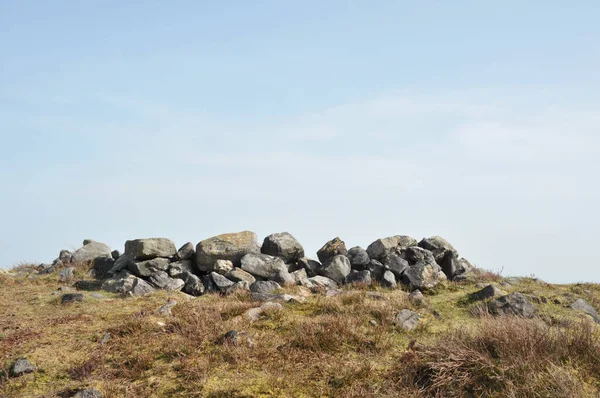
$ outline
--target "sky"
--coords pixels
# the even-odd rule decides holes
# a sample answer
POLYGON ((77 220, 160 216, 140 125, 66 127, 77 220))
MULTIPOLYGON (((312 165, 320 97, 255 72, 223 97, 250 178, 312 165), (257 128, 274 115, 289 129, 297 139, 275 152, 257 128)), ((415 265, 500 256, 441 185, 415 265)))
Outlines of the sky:
POLYGON ((339 236, 350 246, 368 246, 374 239, 403 233, 418 238, 442 235, 475 265, 507 275, 536 276, 550 282, 600 282, 600 265, 596 252, 600 219, 600 1, 432 1, 309 1, 125 1, 89 0, 82 2, 0 0, 0 267, 7 268, 21 262, 51 262, 63 248, 74 250, 88 237, 122 250, 126 239, 167 236, 180 245, 228 232, 252 230, 262 239, 270 233, 290 231, 312 256, 326 241, 339 236))

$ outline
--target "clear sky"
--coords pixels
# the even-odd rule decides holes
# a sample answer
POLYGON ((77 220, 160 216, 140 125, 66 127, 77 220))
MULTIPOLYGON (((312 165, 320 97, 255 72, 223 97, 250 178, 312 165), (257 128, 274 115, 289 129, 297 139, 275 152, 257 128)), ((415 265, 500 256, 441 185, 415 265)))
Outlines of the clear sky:
POLYGON ((553 282, 600 281, 600 266, 597 253, 600 222, 600 3, 596 1, 480 1, 306 1, 54 1, 0 0, 0 266, 9 267, 21 261, 51 262, 62 248, 75 249, 85 237, 103 241, 120 250, 127 239, 165 235, 180 245, 226 232, 252 229, 260 236, 287 230, 296 236, 312 256, 324 242, 338 235, 350 246, 366 246, 376 238, 397 234, 446 237, 467 258, 479 266, 512 275, 534 275, 553 282))

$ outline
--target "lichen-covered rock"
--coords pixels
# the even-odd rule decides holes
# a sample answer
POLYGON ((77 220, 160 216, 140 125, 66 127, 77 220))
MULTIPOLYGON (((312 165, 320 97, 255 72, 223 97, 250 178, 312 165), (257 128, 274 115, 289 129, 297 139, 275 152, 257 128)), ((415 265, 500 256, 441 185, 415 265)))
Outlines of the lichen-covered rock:
POLYGON ((125 254, 130 256, 134 260, 139 261, 151 259, 158 257, 169 258, 174 256, 178 253, 175 244, 171 240, 164 238, 148 238, 146 239, 127 240, 125 244, 125 254))
POLYGON ((216 287, 223 293, 224 293, 231 287, 235 284, 235 283, 223 276, 215 272, 211 272, 210 274, 216 287))
POLYGON ((201 279, 197 276, 193 274, 187 274, 185 281, 184 287, 183 287, 182 291, 193 296, 199 296, 205 293, 205 286, 201 279))
POLYGON ((350 262, 352 270, 365 270, 370 263, 370 259, 367 251, 360 247, 356 246, 348 250, 347 256, 350 262))
POLYGON ((297 239, 287 232, 280 233, 275 233, 270 235, 265 238, 261 249, 261 253, 281 258, 287 263, 292 263, 297 261, 304 256, 304 249, 297 239))
POLYGON ((514 315, 529 318, 533 318, 535 314, 535 307, 527 300, 523 294, 519 293, 513 293, 491 301, 488 305, 489 312, 494 315, 514 315))
POLYGON ((18 358, 12 365, 10 369, 10 375, 13 377, 19 377, 25 374, 35 372, 36 368, 32 365, 30 361, 25 358, 18 358))
POLYGON ((318 288, 337 289, 338 285, 335 281, 327 277, 318 275, 318 276, 308 278, 306 281, 307 282, 306 287, 311 288, 318 288))
POLYGON ((102 284, 101 289, 113 293, 126 294, 130 293, 135 296, 140 296, 151 293, 155 290, 148 282, 131 274, 126 271, 122 271, 122 272, 106 280, 102 284))
POLYGON ((210 238, 199 242, 196 248, 196 258, 198 269, 203 272, 213 271, 213 267, 216 260, 220 259, 232 261, 235 266, 240 266, 241 260, 246 254, 253 253, 260 253, 260 247, 257 241, 257 237, 255 233, 248 231, 244 232, 225 234, 210 238))
POLYGON ((72 254, 69 250, 61 250, 58 257, 59 260, 66 264, 71 262, 72 254))
POLYGON ((175 256, 175 259, 180 261, 183 260, 191 260, 194 258, 195 254, 195 248, 192 242, 187 242, 178 250, 175 256))
POLYGON ((232 262, 228 260, 216 260, 214 265, 213 267, 215 272, 222 275, 225 275, 233 269, 234 267, 232 262))
POLYGON ((148 277, 148 281, 153 285, 158 288, 170 291, 178 291, 182 289, 185 284, 183 280, 170 277, 167 272, 161 270, 157 270, 148 277))
POLYGON ((342 241, 338 236, 325 244, 317 253, 317 255, 321 263, 325 263, 334 257, 339 255, 346 256, 347 252, 346 246, 344 241, 342 241))
POLYGON ((92 241, 74 252, 71 257, 71 261, 74 263, 80 263, 87 262, 99 257, 107 257, 111 259, 112 255, 110 247, 103 243, 99 242, 92 241))
POLYGON ((435 287, 439 281, 439 271, 431 264, 420 262, 406 269, 402 276, 403 283, 409 286, 412 290, 416 289, 423 290, 429 289, 435 287))
POLYGON ((405 248, 412 246, 417 246, 417 240, 409 236, 397 235, 395 236, 379 239, 370 244, 366 250, 368 254, 370 259, 373 259, 381 261, 386 255, 397 250, 405 248))
POLYGON ((366 270, 359 271, 353 270, 350 274, 345 277, 344 282, 346 284, 357 284, 370 285, 372 282, 371 275, 370 271, 366 270))
POLYGON ((169 259, 165 258, 158 257, 153 259, 139 262, 131 262, 128 267, 131 272, 137 276, 142 277, 148 277, 157 272, 158 271, 168 271, 170 264, 169 259))
POLYGON ((410 267, 409 262, 403 258, 397 253, 389 253, 381 260, 386 269, 392 272, 397 279, 400 279, 405 271, 410 267))
POLYGON ((101 393, 97 390, 93 388, 88 388, 86 389, 81 389, 76 392, 72 397, 73 398, 103 398, 101 393))
POLYGON ((333 280, 337 283, 342 283, 346 277, 351 273, 351 267, 349 259, 343 255, 336 255, 328 260, 318 271, 319 275, 324 276, 333 280))
POLYGON ((435 236, 428 238, 424 238, 419 242, 418 246, 423 248, 432 252, 439 265, 442 261, 447 251, 453 252, 455 258, 458 257, 458 253, 456 249, 447 241, 443 238, 439 236, 435 236))
POLYGON ((286 265, 281 258, 271 256, 263 254, 248 253, 241 260, 241 268, 245 271, 256 277, 273 281, 285 284, 292 284, 295 282, 293 277, 290 274, 286 265))
POLYGON ((168 274, 173 278, 177 278, 181 279, 185 281, 187 279, 187 275, 193 273, 193 264, 191 260, 183 260, 179 261, 168 264, 168 274))
POLYGON ((394 320, 394 325, 398 326, 407 331, 413 330, 419 325, 420 319, 419 315, 415 312, 407 309, 402 309, 396 316, 394 320))

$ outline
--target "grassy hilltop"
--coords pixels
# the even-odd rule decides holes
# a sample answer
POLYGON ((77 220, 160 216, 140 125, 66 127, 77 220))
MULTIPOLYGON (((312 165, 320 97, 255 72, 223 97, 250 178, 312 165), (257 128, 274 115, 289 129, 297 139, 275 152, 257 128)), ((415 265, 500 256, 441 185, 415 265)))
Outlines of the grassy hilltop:
MULTIPOLYGON (((283 308, 266 310, 253 322, 243 314, 258 305, 246 291, 226 296, 208 294, 195 298, 184 294, 159 291, 144 297, 125 297, 100 291, 84 292, 84 301, 62 305, 57 274, 31 277, 23 268, 20 272, 0 273, 0 384, 0 397, 71 397, 78 389, 93 387, 105 397, 495 397, 598 397, 600 393, 600 327, 588 316, 568 306, 579 297, 600 309, 600 286, 596 284, 551 285, 530 278, 505 280, 494 274, 482 273, 469 282, 445 282, 424 293, 424 300, 412 300, 403 288, 390 290, 376 286, 344 286, 339 294, 327 298, 325 291, 310 294, 300 286, 285 288, 284 292, 306 297, 305 303, 295 300, 283 304, 283 308), (490 316, 484 301, 474 301, 468 295, 493 282, 506 293, 521 292, 534 304, 536 315, 532 320, 513 316, 490 316), (421 315, 418 327, 406 331, 393 322, 401 309, 410 309, 421 315), (35 366, 37 371, 18 377, 8 377, 11 364, 23 356, 35 366), (157 312, 170 298, 177 301, 170 316, 157 312), (237 338, 223 338, 229 330, 238 330, 237 338)), ((75 272, 76 279, 85 279, 88 270, 80 267, 75 272)))

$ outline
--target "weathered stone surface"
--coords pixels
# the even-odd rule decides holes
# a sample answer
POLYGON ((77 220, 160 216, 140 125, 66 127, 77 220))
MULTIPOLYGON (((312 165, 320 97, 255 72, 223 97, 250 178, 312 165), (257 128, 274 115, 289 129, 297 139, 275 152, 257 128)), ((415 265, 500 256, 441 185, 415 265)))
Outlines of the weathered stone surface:
POLYGON ((346 246, 344 241, 342 241, 338 236, 325 244, 317 253, 317 255, 321 263, 325 263, 334 257, 340 255, 346 256, 347 252, 346 246))
POLYGON ((371 273, 371 277, 375 280, 380 282, 384 274, 387 270, 383 264, 377 260, 371 260, 367 268, 371 273))
POLYGON ((102 281, 98 280, 80 280, 76 282, 75 281, 74 286, 77 290, 92 291, 100 290, 101 289, 102 281))
POLYGON ((422 262, 429 264, 435 265, 435 268, 439 268, 439 267, 432 252, 417 246, 413 246, 400 250, 400 255, 408 261, 411 266, 416 264, 422 262))
POLYGON ((93 388, 88 388, 86 389, 81 389, 76 392, 72 397, 73 398, 103 398, 101 393, 97 390, 93 388))
POLYGON ((215 272, 219 273, 217 274, 225 275, 233 269, 234 267, 232 262, 228 260, 216 260, 214 265, 213 267, 215 272))
POLYGON ((438 264, 441 264, 446 252, 451 251, 456 259, 458 257, 458 253, 456 249, 447 241, 443 238, 439 236, 434 236, 430 238, 424 238, 419 242, 418 246, 423 248, 432 252, 438 264))
POLYGON ((527 300, 523 294, 519 293, 511 293, 513 294, 506 295, 492 301, 488 304, 488 308, 491 314, 496 315, 515 315, 527 318, 532 318, 535 314, 535 309, 531 303, 527 300))
POLYGON ((349 275, 351 270, 350 260, 345 255, 336 255, 328 260, 318 271, 318 275, 324 276, 333 280, 337 283, 341 283, 344 281, 345 277, 349 275))
POLYGON ((234 285, 234 282, 231 281, 225 277, 215 272, 211 272, 211 276, 215 285, 221 292, 226 293, 227 289, 234 285))
POLYGON ((338 285, 335 281, 327 277, 318 275, 318 276, 308 278, 307 281, 310 285, 309 288, 315 287, 319 287, 333 289, 337 289, 338 285))
POLYGON ((93 260, 93 271, 95 279, 104 279, 108 277, 110 272, 113 268, 115 264, 115 260, 111 257, 100 257, 93 260))
POLYGON ((151 293, 155 290, 151 285, 144 280, 133 275, 123 270, 122 272, 104 281, 101 287, 104 290, 113 293, 119 293, 124 295, 130 293, 135 296, 140 296, 151 293))
POLYGON ((201 280, 204 286, 204 292, 207 293, 212 293, 219 292, 218 288, 215 284, 211 275, 210 274, 203 276, 201 280))
POLYGON ((176 255, 177 251, 175 244, 171 240, 164 238, 148 238, 146 239, 127 240, 125 244, 125 254, 130 256, 133 259, 137 261, 152 259, 158 257, 170 258, 176 255))
POLYGON ((424 302, 425 298, 423 294, 419 289, 415 290, 409 294, 409 300, 413 302, 414 303, 420 303, 424 302))
POLYGON ((193 296, 199 296, 205 293, 205 286, 202 281, 198 276, 191 274, 187 274, 185 281, 184 287, 183 287, 182 291, 193 296))
POLYGON ((356 246, 348 250, 347 256, 349 259, 351 266, 352 270, 365 270, 370 263, 370 259, 367 251, 360 247, 356 246))
POLYGON ((225 275, 227 278, 235 282, 240 282, 244 281, 249 283, 250 285, 254 283, 257 279, 249 273, 245 271, 240 268, 236 267, 237 268, 234 268, 225 275))
POLYGON ((261 253, 281 258, 287 263, 292 263, 297 261, 304 256, 304 250, 301 244, 288 232, 284 232, 280 233, 275 233, 270 235, 265 238, 261 249, 261 253))
POLYGON ((275 281, 279 283, 288 284, 292 284, 295 282, 293 277, 289 274, 287 266, 282 259, 264 254, 248 253, 241 260, 241 268, 245 271, 256 277, 275 281))
POLYGON ((195 248, 192 242, 187 242, 178 250, 175 256, 175 259, 180 261, 183 260, 193 260, 193 259, 195 255, 195 248))
POLYGON ((73 263, 80 263, 90 261, 96 258, 101 257, 112 257, 111 250, 106 244, 98 242, 91 242, 77 250, 72 254, 71 259, 73 263))
POLYGON ((417 245, 417 240, 411 237, 400 235, 379 239, 370 244, 366 250, 368 254, 370 259, 373 259, 381 261, 386 255, 397 250, 417 245))
POLYGON ((233 294, 237 292, 246 291, 250 291, 250 284, 246 281, 240 281, 235 283, 225 291, 225 295, 233 294))
POLYGON ((199 242, 196 248, 196 258, 198 269, 203 272, 213 271, 214 262, 219 259, 228 260, 232 261, 235 266, 239 266, 242 258, 249 253, 260 253, 260 247, 255 233, 248 231, 244 232, 225 234, 210 238, 199 242))
POLYGON ((67 268, 62 269, 59 274, 59 278, 60 282, 67 282, 72 280, 74 276, 73 272, 75 268, 71 267, 67 267, 67 268))
POLYGON ((168 271, 170 263, 167 258, 158 257, 153 259, 139 262, 133 262, 129 263, 129 270, 137 276, 144 277, 149 277, 158 271, 168 271))
POLYGON ((70 304, 76 302, 82 302, 84 299, 84 295, 80 293, 67 293, 69 294, 64 294, 61 298, 61 304, 65 305, 66 304, 70 304))
POLYGON ((359 284, 370 285, 372 282, 370 271, 366 270, 360 271, 353 270, 350 274, 345 277, 344 282, 346 284, 359 284))
POLYGON ((403 274, 402 279, 403 283, 407 285, 412 289, 426 290, 435 287, 439 281, 439 271, 431 264, 420 262, 408 268, 403 274))
POLYGON ((182 289, 185 284, 184 280, 172 278, 166 272, 161 270, 157 270, 148 277, 148 281, 153 285, 158 288, 170 291, 178 291, 182 289))
POLYGON ((484 287, 480 290, 471 294, 469 297, 472 300, 478 301, 479 300, 485 300, 490 298, 497 297, 501 296, 505 294, 501 289, 494 285, 491 284, 484 287))
POLYGON ((163 316, 170 317, 172 316, 172 308, 177 305, 177 301, 173 299, 170 299, 163 305, 157 310, 158 314, 163 316))
POLYGON ((268 311, 279 311, 283 309, 283 307, 281 304, 272 302, 264 302, 260 307, 248 309, 244 314, 245 318, 251 321, 255 321, 259 320, 264 313, 268 311))
POLYGON ((193 273, 193 262, 190 260, 182 260, 178 261, 168 264, 168 274, 173 278, 177 278, 181 279, 185 281, 189 274, 193 273))
POLYGON ((405 330, 414 330, 419 324, 420 317, 416 312, 406 309, 402 309, 396 316, 394 320, 394 325, 398 326, 405 330))
POLYGON ((387 270, 383 273, 380 283, 383 287, 389 288, 393 288, 397 287, 397 284, 395 276, 391 271, 387 270))
POLYGON ((392 272, 398 280, 402 277, 402 274, 410 267, 409 262, 396 253, 391 253, 383 257, 382 262, 386 269, 392 272))
POLYGON ((118 250, 113 250, 111 253, 111 255, 112 259, 116 260, 121 256, 121 252, 118 250))
POLYGON ((61 250, 58 257, 59 260, 66 264, 71 262, 72 254, 69 250, 61 250))
POLYGON ((10 375, 13 377, 19 377, 25 374, 35 372, 36 368, 32 365, 30 361, 24 358, 18 358, 12 365, 10 369, 10 375))
POLYGON ((273 281, 255 281, 250 287, 250 291, 253 293, 271 293, 279 289, 281 289, 281 286, 277 283, 273 281))
POLYGON ((308 276, 306 270, 303 268, 296 271, 290 273, 294 279, 296 284, 301 284, 304 280, 308 279, 308 276))
POLYGON ((115 275, 123 270, 129 269, 129 268, 132 264, 134 261, 132 257, 128 255, 124 254, 123 254, 116 260, 114 260, 114 264, 112 268, 108 271, 107 275, 115 275))
POLYGON ((578 299, 570 305, 571 308, 576 310, 581 311, 592 317, 595 322, 600 324, 600 317, 596 309, 590 304, 586 301, 582 299, 578 299))
POLYGON ((321 263, 315 260, 311 259, 307 257, 303 257, 298 260, 298 264, 302 266, 306 271, 308 276, 311 277, 317 276, 317 272, 320 267, 321 269, 321 263))

